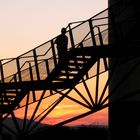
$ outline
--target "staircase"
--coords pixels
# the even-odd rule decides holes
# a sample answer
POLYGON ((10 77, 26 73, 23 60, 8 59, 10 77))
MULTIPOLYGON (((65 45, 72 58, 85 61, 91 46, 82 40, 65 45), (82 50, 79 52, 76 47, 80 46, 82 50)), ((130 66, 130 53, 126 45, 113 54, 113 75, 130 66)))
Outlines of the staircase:
POLYGON ((10 89, 12 90, 6 90, 3 92, 1 92, 0 99, 0 104, 1 102, 0 107, 0 113, 6 114, 4 113, 9 113, 17 107, 18 107, 19 103, 20 101, 21 103, 21 101, 27 93, 26 92, 22 90, 23 91, 19 91, 15 89, 16 90, 12 89, 14 90, 10 89))
MULTIPOLYGON (((68 30, 66 34, 69 39, 67 59, 65 60, 63 64, 58 64, 57 53, 54 42, 56 38, 44 43, 30 51, 25 53, 22 55, 17 57, 10 60, 3 61, 2 59, 0 62, 0 113, 7 113, 19 107, 19 104, 24 97, 31 91, 42 90, 69 89, 73 88, 76 85, 81 81, 85 75, 86 77, 86 81, 89 77, 88 72, 99 59, 103 57, 105 66, 108 69, 107 61, 104 57, 113 56, 120 54, 120 50, 123 52, 120 47, 116 49, 118 50, 112 49, 112 44, 108 44, 108 31, 114 30, 114 27, 110 27, 108 30, 108 12, 109 8, 105 10, 85 21, 76 22, 68 24, 67 29, 68 30)), ((121 40, 117 40, 117 42, 121 43, 121 40)), ((130 49, 128 54, 132 52, 130 49)), ((124 24, 124 23, 119 23, 119 25, 124 24)), ((124 55, 122 52, 120 55, 124 55)), ((114 15, 113 19, 114 17, 118 15, 114 15)))
POLYGON ((100 59, 97 57, 93 57, 91 51, 91 49, 89 50, 85 48, 77 48, 69 50, 68 53, 68 59, 62 64, 57 65, 57 66, 48 76, 45 80, 33 81, 13 82, 1 83, 0 87, 2 92, 1 93, 0 103, 1 102, 0 108, 0 112, 3 113, 7 113, 12 110, 16 108, 20 102, 26 95, 29 91, 33 90, 52 89, 66 89, 71 88, 75 85, 79 83, 79 82, 91 67, 96 63, 97 59, 100 59))
POLYGON ((70 88, 75 85, 79 83, 79 82, 91 67, 94 65, 98 58, 97 57, 93 57, 91 53, 89 52, 88 54, 88 51, 92 51, 85 48, 75 48, 77 49, 73 49, 68 52, 68 60, 66 60, 64 64, 61 64, 57 66, 47 78, 46 81, 48 81, 52 84, 54 89, 65 89, 70 88))

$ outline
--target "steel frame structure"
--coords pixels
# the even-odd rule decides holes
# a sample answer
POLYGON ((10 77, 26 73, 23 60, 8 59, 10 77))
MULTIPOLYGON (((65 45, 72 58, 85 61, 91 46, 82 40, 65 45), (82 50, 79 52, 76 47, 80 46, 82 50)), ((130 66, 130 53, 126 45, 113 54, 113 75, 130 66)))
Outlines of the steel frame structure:
POLYGON ((67 29, 68 30, 66 34, 69 39, 68 51, 69 57, 68 61, 64 64, 58 65, 57 53, 54 42, 55 38, 51 40, 16 58, 10 59, 5 59, 0 61, 0 75, 1 79, 0 88, 0 125, 8 130, 12 134, 21 138, 33 133, 37 126, 55 110, 57 106, 67 99, 81 106, 87 110, 80 114, 54 124, 51 127, 64 125, 71 122, 101 110, 117 102, 138 94, 140 89, 124 95, 113 101, 107 101, 113 96, 114 96, 119 86, 123 85, 127 79, 136 69, 140 63, 139 53, 137 48, 135 49, 130 48, 124 51, 121 47, 115 48, 113 46, 119 46, 124 45, 129 46, 130 43, 137 47, 138 43, 135 39, 130 42, 123 40, 121 32, 122 28, 128 23, 134 24, 137 22, 135 17, 128 17, 128 21, 118 22, 115 21, 118 15, 114 15, 112 11, 112 7, 107 9, 85 21, 79 21, 68 24, 67 29), (112 91, 108 95, 108 88, 110 83, 113 79, 113 74, 121 65, 129 63, 135 60, 137 60, 131 68, 112 91), (17 121, 16 111, 24 108, 23 121, 22 125, 17 121), (113 43, 109 43, 108 39, 108 35, 111 30, 115 32, 115 36, 119 36, 113 43), (15 130, 9 127, 5 122, 9 116, 12 118, 15 130), (50 103, 43 111, 39 112, 42 102, 48 99, 50 103), (34 104, 36 105, 31 115, 29 111, 29 107, 34 104), (94 91, 90 89, 88 82, 89 80, 93 81, 93 87, 94 91), (113 59, 117 62, 112 65, 109 64, 108 59, 113 59), (108 13, 111 12, 111 20, 108 19, 108 13), (108 27, 110 21, 113 23, 113 27, 108 27), (84 92, 79 88, 79 84, 83 86, 84 92), (101 90, 101 82, 104 81, 104 84, 101 90), (105 73, 108 78, 102 78, 105 73), (51 103, 50 101, 51 97, 55 97, 51 103), (73 96, 72 92, 80 98, 73 96), (119 26, 119 30, 115 31, 115 30, 119 26))

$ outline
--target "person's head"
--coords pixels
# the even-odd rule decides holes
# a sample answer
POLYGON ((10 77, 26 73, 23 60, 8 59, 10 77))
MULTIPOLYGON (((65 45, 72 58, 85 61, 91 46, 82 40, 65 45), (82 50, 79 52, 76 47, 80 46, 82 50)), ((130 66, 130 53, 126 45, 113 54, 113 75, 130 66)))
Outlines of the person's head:
POLYGON ((61 30, 61 33, 64 34, 66 33, 66 28, 64 26, 61 30))

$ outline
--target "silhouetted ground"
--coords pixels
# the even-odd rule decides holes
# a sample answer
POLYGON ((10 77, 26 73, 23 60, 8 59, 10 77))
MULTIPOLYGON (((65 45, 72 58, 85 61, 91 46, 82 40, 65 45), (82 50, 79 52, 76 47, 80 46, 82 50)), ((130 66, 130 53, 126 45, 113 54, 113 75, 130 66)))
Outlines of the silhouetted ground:
POLYGON ((37 132, 36 133, 31 135, 28 139, 31 140, 45 140, 50 138, 51 139, 55 139, 64 140, 68 139, 75 140, 79 140, 83 139, 88 140, 90 139, 95 140, 108 140, 108 128, 103 126, 78 126, 76 127, 61 127, 45 129, 37 132))
MULTIPOLYGON (((25 138, 24 135, 20 135, 18 139, 12 136, 13 139, 12 140, 48 140, 46 139, 50 140, 50 137, 52 140, 54 139, 61 140, 65 140, 69 139, 74 140, 83 140, 81 139, 87 140, 91 140, 89 139, 96 140, 108 140, 108 128, 107 126, 89 125, 70 126, 55 127, 55 128, 52 126, 44 124, 40 124, 35 130, 33 134, 25 138)), ((4 130, 4 132, 2 140, 11 140, 11 133, 10 135, 7 130, 4 130)), ((9 126, 12 130, 15 130, 15 128, 13 124, 11 119, 9 118, 5 121, 5 125, 9 126)), ((19 125, 22 126, 23 124, 23 120, 21 119, 17 119, 19 125)), ((35 121, 34 123, 36 123, 35 121)), ((1 140, 1 136, 0 139, 1 140)), ((28 120, 27 121, 28 123, 28 120)))

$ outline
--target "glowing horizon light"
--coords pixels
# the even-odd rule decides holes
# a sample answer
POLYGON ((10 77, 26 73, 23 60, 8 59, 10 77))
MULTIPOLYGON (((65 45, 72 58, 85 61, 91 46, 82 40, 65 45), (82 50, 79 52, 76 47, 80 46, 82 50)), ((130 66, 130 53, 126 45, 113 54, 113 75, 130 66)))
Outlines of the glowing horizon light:
MULTIPOLYGON (((1 13, 0 14, 2 20, 0 30, 0 45, 1 59, 3 58, 16 57, 34 48, 58 35, 60 32, 61 27, 67 26, 71 22, 85 20, 89 18, 107 8, 107 0, 95 1, 93 0, 79 1, 72 0, 67 7, 67 4, 65 0, 45 2, 47 1, 38 2, 37 0, 27 0, 20 2, 17 0, 15 2, 7 0, 7 1, 0 2, 1 13), (82 14, 81 9, 85 9, 82 14), (51 10, 53 6, 55 10, 51 10)), ((67 98, 65 98, 39 123, 54 125, 84 113, 91 110, 87 107, 82 105, 67 98)), ((80 125, 91 125, 89 124, 98 125, 108 125, 108 108, 106 108, 97 112, 67 124, 65 124, 69 126, 80 125)), ((32 115, 33 115, 38 102, 33 103, 33 97, 30 93, 28 110, 25 109, 27 98, 27 94, 20 104, 22 108, 15 110, 14 114, 16 118, 32 120, 32 115), (27 110, 27 114, 25 113, 27 110)), ((59 93, 50 97, 43 99, 39 107, 34 116, 33 121, 37 121, 47 112, 42 112, 49 107, 62 96, 59 93)), ((93 99, 95 100, 96 96, 96 89, 97 81, 95 76, 89 80, 85 81, 88 86, 90 92, 93 99)), ((100 74, 99 87, 99 91, 98 98, 100 97, 103 89, 106 83, 108 77, 107 73, 103 74, 100 74)), ((82 94, 89 104, 92 104, 92 102, 88 96, 87 92, 85 88, 81 83, 75 86, 82 94)), ((14 64, 17 65, 15 60, 13 64, 12 61, 8 68, 6 64, 4 67, 6 77, 9 77, 8 72, 11 73, 15 72, 17 70, 14 64), (11 66, 16 70, 12 71, 11 66)), ((73 90, 68 95, 81 103, 86 104, 82 98, 73 90)), ((97 64, 96 62, 90 73, 97 74, 97 64)), ((37 100, 39 100, 42 92, 35 91, 37 100)), ((80 38, 79 31, 74 33, 80 38)), ((86 35, 86 33, 83 29, 80 33, 86 35)), ((44 97, 47 97, 50 92, 46 92, 44 97)), ((101 66, 101 71, 104 71, 104 66, 105 65, 101 66)), ((108 90, 106 90, 104 95, 108 95, 108 90)), ((83 35, 78 41, 82 39, 83 35)), ((103 63, 102 59, 100 63, 103 63)), ((89 23, 87 27, 89 28, 89 23)), ((28 55, 30 56, 30 52, 28 55)))

